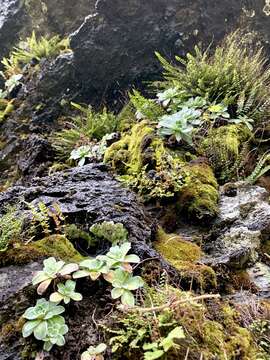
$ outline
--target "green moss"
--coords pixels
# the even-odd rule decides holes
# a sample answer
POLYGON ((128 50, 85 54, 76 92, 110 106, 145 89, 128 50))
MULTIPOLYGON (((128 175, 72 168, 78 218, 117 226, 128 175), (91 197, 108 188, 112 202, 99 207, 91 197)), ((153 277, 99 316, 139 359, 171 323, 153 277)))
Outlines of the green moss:
POLYGON ((233 178, 236 174, 237 169, 237 165, 243 160, 241 151, 242 151, 244 143, 249 139, 251 134, 248 128, 244 126, 238 125, 228 125, 226 126, 222 126, 218 128, 210 130, 207 137, 202 141, 199 148, 199 152, 205 156, 209 159, 213 167, 218 178, 222 181, 227 181, 233 178))
POLYGON ((34 243, 33 244, 34 248, 41 251, 47 255, 48 256, 54 256, 59 258, 65 261, 72 261, 77 262, 81 261, 84 257, 76 250, 72 244, 65 236, 61 235, 52 235, 50 236, 45 238, 34 243))
POLYGON ((192 244, 191 242, 183 240, 179 235, 173 234, 167 234, 160 228, 157 233, 157 242, 155 242, 155 247, 164 257, 166 259, 171 262, 174 261, 190 261, 192 262, 197 261, 202 257, 202 252, 200 248, 196 244, 192 244))
POLYGON ((179 207, 180 210, 186 212, 187 217, 194 217, 198 219, 207 218, 212 218, 216 216, 218 212, 218 202, 219 196, 218 189, 218 185, 213 172, 210 166, 204 163, 195 164, 197 163, 186 166, 184 169, 186 176, 186 180, 185 184, 181 190, 178 201, 179 207))
POLYGON ((206 163, 194 160, 194 164, 188 165, 185 159, 185 153, 178 151, 173 151, 165 147, 163 140, 156 136, 154 130, 148 121, 142 121, 131 128, 130 134, 124 134, 122 138, 117 142, 111 145, 106 151, 104 161, 111 164, 114 170, 121 174, 121 180, 138 192, 145 201, 160 200, 168 198, 175 199, 179 211, 185 211, 189 217, 203 218, 214 217, 217 213, 218 191, 217 192, 218 185, 212 170, 206 163))
POLYGON ((157 240, 154 245, 160 254, 172 265, 179 271, 180 277, 183 284, 189 286, 191 285, 196 288, 200 288, 202 291, 209 288, 215 288, 217 285, 216 276, 213 269, 205 265, 195 263, 201 258, 203 254, 201 250, 197 245, 182 239, 179 235, 171 234, 167 234, 161 229, 159 229, 157 235, 157 240))
POLYGON ((24 245, 20 243, 14 244, 13 248, 9 249, 4 253, 0 253, 0 267, 11 265, 21 265, 37 260, 41 258, 52 256, 59 258, 65 261, 72 261, 79 262, 84 258, 77 251, 65 236, 61 235, 52 235, 41 240, 24 245))
POLYGON ((142 121, 134 126, 131 131, 130 135, 125 135, 122 139, 115 143, 110 146, 105 153, 104 160, 106 162, 110 162, 115 169, 119 169, 125 168, 125 173, 132 174, 141 171, 144 164, 143 157, 143 150, 144 142, 148 136, 153 134, 154 130, 149 126, 147 121, 142 121), (121 164, 120 166, 119 161, 121 164))

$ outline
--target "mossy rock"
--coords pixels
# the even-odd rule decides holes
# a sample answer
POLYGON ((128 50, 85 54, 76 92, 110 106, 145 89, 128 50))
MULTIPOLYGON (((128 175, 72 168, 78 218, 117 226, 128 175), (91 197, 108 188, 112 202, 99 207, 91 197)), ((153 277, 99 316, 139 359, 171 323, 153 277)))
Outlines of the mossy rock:
POLYGON ((62 235, 52 235, 41 240, 24 245, 25 244, 18 243, 14 244, 13 247, 4 252, 0 252, 0 267, 11 265, 22 265, 30 262, 35 261, 41 258, 48 257, 52 256, 68 262, 69 261, 79 262, 84 258, 74 247, 70 241, 66 237, 62 235))
POLYGON ((163 230, 159 229, 157 235, 157 240, 154 244, 157 251, 172 265, 179 271, 179 276, 183 286, 198 288, 202 291, 206 289, 212 289, 217 287, 216 275, 213 269, 205 265, 197 263, 203 254, 199 246, 188 241, 183 240, 179 235, 171 234, 166 234, 163 230))
POLYGON ((208 164, 195 159, 193 164, 189 165, 186 161, 185 152, 178 150, 174 151, 165 147, 163 140, 156 135, 152 125, 149 121, 145 120, 133 126, 130 132, 123 135, 119 141, 111 145, 107 150, 105 154, 104 161, 110 164, 117 173, 121 175, 121 179, 128 185, 138 192, 145 201, 162 201, 167 202, 168 199, 175 203, 179 213, 183 211, 190 217, 194 217, 198 219, 215 217, 217 213, 218 193, 217 189, 218 185, 212 170, 208 164))
POLYGON ((237 170, 237 165, 239 165, 243 159, 241 158, 246 155, 242 153, 245 142, 247 145, 251 135, 250 130, 246 126, 240 125, 227 125, 210 130, 206 138, 201 143, 198 150, 202 155, 207 157, 215 171, 215 173, 220 182, 227 182, 235 177, 237 170))
POLYGON ((219 201, 218 185, 212 169, 207 163, 198 163, 194 162, 184 168, 186 176, 186 183, 181 190, 178 199, 178 207, 181 212, 185 212, 188 218, 205 219, 213 219, 218 213, 218 199, 219 201))

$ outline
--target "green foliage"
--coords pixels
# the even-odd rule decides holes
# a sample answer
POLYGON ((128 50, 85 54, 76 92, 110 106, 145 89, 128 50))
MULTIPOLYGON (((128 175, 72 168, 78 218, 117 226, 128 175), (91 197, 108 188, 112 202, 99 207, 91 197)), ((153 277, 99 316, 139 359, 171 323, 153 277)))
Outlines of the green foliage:
POLYGON ((108 273, 110 269, 106 262, 98 259, 87 259, 80 262, 80 270, 76 271, 73 275, 73 278, 76 279, 85 277, 89 277, 94 281, 98 279, 102 274, 104 275, 108 274, 108 273))
POLYGON ((132 263, 139 263, 140 261, 139 257, 135 254, 131 254, 127 255, 127 254, 131 248, 131 244, 127 242, 126 242, 121 245, 112 246, 109 251, 106 255, 101 255, 97 256, 97 259, 104 261, 105 261, 108 266, 113 269, 121 267, 121 268, 125 269, 127 268, 127 264, 132 263))
POLYGON ((202 122, 198 119, 202 113, 198 110, 195 110, 187 108, 183 108, 183 109, 174 114, 162 116, 158 125, 159 130, 159 134, 163 136, 168 136, 175 135, 177 141, 184 140, 182 141, 186 142, 191 145, 192 143, 192 136, 194 129, 193 125, 198 125, 202 122))
POLYGON ((258 162, 255 168, 251 174, 246 179, 249 183, 254 184, 258 179, 269 171, 270 171, 270 164, 266 164, 270 162, 270 154, 268 150, 266 153, 264 153, 258 161, 258 162))
POLYGON ((65 323, 65 321, 63 317, 59 316, 60 317, 55 317, 49 320, 48 321, 48 328, 46 337, 43 339, 44 343, 43 347, 45 351, 50 351, 54 344, 55 345, 60 346, 64 346, 65 342, 65 340, 64 336, 68 331, 68 327, 65 323))
MULTIPOLYGON (((142 278, 138 276, 133 277, 130 273, 119 268, 113 272, 112 284, 113 288, 111 292, 112 299, 116 299, 121 297, 121 301, 123 305, 125 305, 133 307, 135 304, 135 300, 134 296, 131 291, 132 290, 136 290, 144 285, 142 278)), ((128 255, 131 256, 133 255, 128 255)))
POLYGON ((215 120, 219 118, 229 119, 230 118, 230 114, 228 112, 228 107, 223 105, 224 104, 213 104, 208 107, 206 112, 204 114, 204 118, 206 119, 215 120))
MULTIPOLYGON (((52 144, 58 154, 58 158, 64 160, 68 159, 73 150, 83 145, 90 145, 91 140, 96 140, 100 141, 106 135, 114 132, 117 128, 117 119, 115 115, 105 109, 105 107, 101 113, 94 112, 91 107, 87 107, 72 103, 73 107, 80 111, 81 115, 74 118, 72 120, 69 124, 69 128, 56 132, 52 137, 52 144)), ((93 154, 93 149, 90 150, 93 154)), ((104 148, 104 141, 103 146, 104 148)))
POLYGON ((33 58, 39 61, 43 58, 48 58, 46 59, 52 58, 58 56, 61 52, 69 50, 69 39, 65 39, 61 40, 59 36, 55 36, 51 38, 43 37, 38 39, 33 31, 31 37, 27 38, 26 41, 20 43, 19 46, 14 49, 11 54, 11 62, 15 64, 25 64, 29 63, 33 58))
POLYGON ((86 159, 92 156, 91 147, 88 145, 82 145, 84 146, 80 146, 80 147, 73 150, 72 151, 70 155, 70 159, 73 160, 79 160, 78 165, 79 166, 83 166, 85 163, 86 159))
MULTIPOLYGON (((0 124, 14 109, 13 100, 9 100, 3 99, 0 98, 0 124)), ((5 96, 7 94, 2 92, 2 95, 5 96)))
POLYGON ((22 331, 23 337, 28 337, 33 333, 35 338, 38 340, 41 340, 45 342, 47 349, 48 345, 47 342, 61 346, 65 343, 63 336, 68 330, 63 317, 59 315, 65 311, 64 307, 55 304, 47 301, 44 299, 39 299, 34 307, 28 308, 23 315, 23 319, 24 318, 28 320, 24 325, 22 331), (57 335, 61 335, 61 342, 60 340, 57 335), (56 334, 56 330, 58 334, 56 334))
POLYGON ((75 263, 65 264, 65 262, 60 260, 61 261, 56 261, 55 257, 51 257, 43 261, 44 267, 42 271, 38 271, 37 273, 34 277, 32 281, 33 286, 34 285, 39 285, 37 289, 38 294, 41 295, 45 292, 53 280, 57 278, 59 276, 64 276, 68 275, 77 270, 78 270, 78 265, 75 263))
POLYGON ((102 223, 98 224, 98 223, 91 226, 90 229, 91 233, 96 237, 101 239, 105 239, 113 244, 122 243, 126 242, 128 239, 128 232, 122 223, 115 223, 112 221, 103 221, 102 223))
POLYGON ((167 336, 163 338, 158 342, 148 344, 144 344, 143 349, 147 350, 144 354, 144 360, 152 360, 157 359, 161 357, 172 348, 176 347, 178 346, 175 340, 180 340, 185 338, 185 335, 182 327, 178 326, 171 330, 167 336))
POLYGON ((50 297, 50 301, 55 303, 59 303, 63 300, 65 304, 67 304, 72 300, 76 301, 80 301, 82 300, 82 296, 79 292, 75 292, 76 282, 71 280, 67 280, 65 284, 59 283, 61 284, 57 284, 58 290, 58 291, 51 294, 50 297))
POLYGON ((147 119, 154 121, 158 121, 157 120, 164 112, 160 106, 153 100, 152 99, 148 99, 141 95, 138 91, 134 90, 133 91, 133 92, 129 94, 130 100, 132 104, 136 110, 136 117, 138 120, 147 119))
POLYGON ((60 207, 58 203, 53 203, 49 208, 42 201, 38 203, 37 207, 31 203, 26 203, 31 213, 32 217, 32 228, 31 230, 34 234, 39 226, 41 228, 45 236, 49 236, 51 232, 51 219, 54 225, 54 230, 59 233, 63 232, 65 218, 62 212, 60 207))
POLYGON ((237 124, 241 124, 245 125, 251 132, 253 130, 253 126, 254 120, 249 118, 248 116, 244 115, 240 116, 236 119, 229 119, 228 122, 231 123, 237 124))
POLYGON ((24 219, 24 217, 20 216, 16 213, 16 209, 13 207, 8 207, 5 214, 1 217, 0 218, 0 252, 3 251, 7 250, 7 249, 9 245, 12 241, 17 241, 19 240, 21 236, 24 219))
POLYGON ((270 71, 266 66, 267 59, 263 54, 262 49, 257 49, 249 45, 246 45, 243 40, 244 36, 241 32, 237 31, 227 37, 226 40, 211 53, 208 48, 205 52, 196 46, 193 55, 189 53, 185 59, 176 56, 176 60, 183 66, 180 67, 172 65, 159 54, 157 54, 158 58, 163 66, 165 81, 162 85, 166 88, 177 88, 182 93, 192 96, 199 96, 205 99, 211 103, 216 102, 222 103, 227 106, 230 105, 233 117, 238 114, 237 107, 241 98, 242 105, 240 110, 242 115, 246 115, 252 118, 256 119, 260 116, 268 115, 269 99, 268 93, 269 91, 270 71), (234 112, 233 107, 236 107, 236 114, 234 112), (248 103, 248 107, 244 106, 248 103))
POLYGON ((103 353, 106 351, 107 347, 107 345, 103 343, 98 344, 100 345, 95 346, 91 346, 86 350, 88 351, 83 352, 81 356, 81 360, 103 360, 104 358, 102 354, 103 353))

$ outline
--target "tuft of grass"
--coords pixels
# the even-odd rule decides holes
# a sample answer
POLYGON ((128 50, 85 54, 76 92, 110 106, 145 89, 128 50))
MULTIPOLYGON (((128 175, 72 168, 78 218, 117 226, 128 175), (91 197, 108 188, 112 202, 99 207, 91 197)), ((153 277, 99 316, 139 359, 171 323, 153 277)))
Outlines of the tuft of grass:
POLYGON ((242 115, 246 115, 256 120, 261 116, 265 116, 269 114, 269 99, 270 69, 267 63, 267 59, 264 54, 262 48, 257 48, 254 41, 253 46, 244 42, 244 34, 239 30, 229 35, 211 54, 210 48, 204 51, 200 47, 196 46, 194 50, 194 54, 189 53, 185 58, 176 57, 178 66, 172 65, 158 53, 156 54, 164 69, 164 75, 165 81, 161 86, 165 88, 177 88, 190 96, 199 96, 204 98, 211 103, 219 102, 224 104, 229 107, 232 116, 242 115))

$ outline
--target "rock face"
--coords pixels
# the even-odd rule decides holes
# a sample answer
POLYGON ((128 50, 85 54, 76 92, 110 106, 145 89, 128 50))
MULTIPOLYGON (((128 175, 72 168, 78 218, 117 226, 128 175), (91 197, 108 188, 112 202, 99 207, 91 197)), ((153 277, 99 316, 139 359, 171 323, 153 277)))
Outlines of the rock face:
POLYGON ((265 28, 270 27, 270 20, 263 12, 264 1, 260 0, 253 4, 239 2, 211 0, 207 2, 200 0, 195 1, 191 4, 185 0, 155 0, 145 2, 141 0, 98 0, 96 4, 96 13, 87 16, 82 24, 71 36, 71 47, 74 53, 71 67, 70 58, 60 62, 56 60, 50 67, 46 66, 36 85, 37 89, 36 94, 41 100, 48 104, 52 101, 52 92, 57 99, 74 96, 77 92, 79 82, 80 96, 85 100, 93 103, 100 102, 100 97, 106 100, 113 100, 132 84, 140 83, 144 80, 152 79, 160 74, 161 68, 153 52, 158 51, 167 57, 173 59, 175 54, 183 55, 197 43, 201 41, 208 46, 210 42, 216 43, 241 22, 245 24, 250 23, 251 29, 256 29, 259 17, 264 19, 265 28), (63 74, 59 80, 55 89, 55 78, 56 74, 63 74), (255 16, 251 17, 251 9, 255 11, 255 16), (72 83, 69 79, 76 79, 72 83))
POLYGON ((63 213, 71 223, 81 224, 90 227, 93 223, 106 221, 122 222, 129 232, 130 241, 145 242, 149 241, 151 237, 151 228, 153 225, 139 205, 134 194, 122 187, 120 183, 112 178, 103 164, 92 164, 81 167, 74 168, 65 172, 56 173, 55 175, 43 178, 38 178, 26 187, 20 186, 16 186, 4 193, 0 193, 0 212, 8 204, 20 203, 21 208, 24 209, 25 205, 19 201, 31 202, 35 205, 42 201, 48 206, 54 203, 58 203, 61 207, 63 213))
POLYGON ((5 0, 1 1, 0 18, 0 41, 1 45, 0 54, 0 58, 7 55, 13 45, 14 46, 20 40, 31 34, 32 30, 35 30, 37 34, 46 35, 59 34, 64 36, 75 30, 83 21, 85 16, 94 11, 95 0, 78 0, 75 7, 73 1, 61 0, 57 1, 51 0, 5 0))
POLYGON ((224 264, 233 267, 241 268, 253 263, 257 260, 258 256, 257 252, 260 248, 262 241, 269 238, 270 230, 270 215, 269 194, 265 189, 258 186, 247 185, 243 182, 235 184, 235 194, 229 193, 230 197, 226 191, 221 195, 220 204, 220 213, 206 246, 206 250, 209 255, 206 260, 207 263, 214 265, 224 264))

